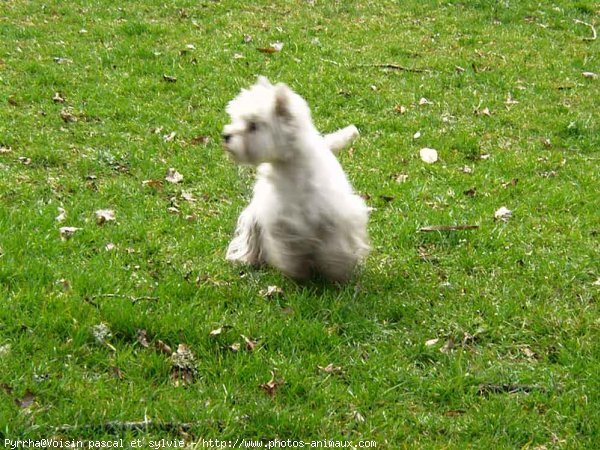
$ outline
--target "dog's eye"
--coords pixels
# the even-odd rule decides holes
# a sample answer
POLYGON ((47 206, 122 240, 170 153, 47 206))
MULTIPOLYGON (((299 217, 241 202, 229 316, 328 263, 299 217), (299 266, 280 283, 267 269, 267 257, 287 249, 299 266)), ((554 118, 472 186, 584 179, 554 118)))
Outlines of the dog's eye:
POLYGON ((258 126, 256 122, 249 122, 247 128, 248 131, 251 132, 255 132, 257 130, 258 126))

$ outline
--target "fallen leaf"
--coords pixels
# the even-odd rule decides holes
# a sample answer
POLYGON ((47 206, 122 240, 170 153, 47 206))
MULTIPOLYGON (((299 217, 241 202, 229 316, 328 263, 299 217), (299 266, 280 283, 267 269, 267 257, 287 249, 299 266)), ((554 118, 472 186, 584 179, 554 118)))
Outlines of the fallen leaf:
POLYGON ((56 103, 63 103, 65 102, 65 98, 63 94, 59 92, 56 92, 52 98, 52 100, 56 103))
POLYGON ((419 105, 423 106, 424 105, 432 105, 433 103, 426 98, 425 97, 421 97, 419 101, 419 105))
POLYGON ((487 107, 480 111, 476 111, 476 113, 477 115, 491 117, 491 113, 488 107, 487 107))
POLYGON ((259 387, 265 391, 268 395, 273 396, 274 396, 279 387, 284 384, 284 381, 280 379, 276 379, 276 375, 275 371, 271 371, 271 375, 272 375, 271 379, 267 382, 259 385, 259 387))
POLYGON ((421 133, 422 132, 418 131, 413 135, 413 139, 415 139, 415 140, 420 138, 421 137, 421 133))
POLYGON ((58 207, 58 212, 59 212, 58 216, 56 216, 55 220, 60 223, 61 222, 63 222, 66 218, 66 212, 64 208, 60 207, 58 207))
POLYGON ((60 65, 69 64, 73 63, 73 60, 72 60, 68 58, 58 57, 54 57, 53 60, 56 63, 60 65))
POLYGON ((218 336, 222 334, 223 330, 224 327, 219 327, 219 328, 211 330, 209 333, 210 338, 211 337, 215 337, 218 336))
POLYGON ((452 231, 479 229, 479 225, 470 225, 440 225, 428 226, 419 228, 418 232, 426 232, 447 231, 452 231))
POLYGON ((332 362, 326 366, 325 367, 317 366, 319 370, 320 370, 325 373, 330 374, 339 375, 343 375, 344 373, 343 369, 342 368, 338 366, 334 366, 332 362))
POLYGON ((496 211, 494 215, 495 219, 499 219, 504 221, 508 221, 508 220, 512 215, 512 211, 503 206, 496 211))
POLYGON ((24 165, 30 165, 32 161, 31 158, 23 156, 19 157, 18 158, 19 162, 20 162, 24 165))
POLYGON ((190 143, 193 145, 207 145, 210 143, 211 139, 209 136, 198 136, 192 139, 191 139, 190 143))
POLYGON ((600 276, 596 281, 591 284, 595 286, 600 286, 600 276))
POLYGON ((138 329, 137 332, 137 341, 142 347, 147 348, 149 347, 149 344, 147 332, 145 329, 138 329))
POLYGON ((512 178, 511 181, 507 182, 503 182, 502 185, 503 188, 507 188, 512 186, 513 187, 517 185, 518 181, 518 179, 516 178, 512 178))
POLYGON ((589 78, 594 79, 598 78, 598 75, 596 73, 592 72, 582 72, 582 76, 586 78, 589 78))
POLYGON ((403 105, 397 105, 396 107, 395 105, 394 112, 404 115, 402 114, 405 114, 407 110, 403 105))
POLYGON ((174 131, 168 134, 163 136, 163 140, 166 142, 170 142, 173 141, 176 136, 176 132, 174 131))
POLYGON ((116 219, 115 213, 114 210, 106 209, 102 209, 95 211, 96 222, 99 226, 107 222, 115 221, 116 219))
POLYGON ((469 166, 464 165, 460 170, 460 171, 464 173, 469 174, 473 173, 473 169, 469 166))
POLYGON ((164 355, 171 356, 173 353, 171 347, 161 340, 159 338, 155 343, 155 349, 161 353, 166 354, 164 355))
POLYGON ((61 238, 64 240, 68 239, 73 236, 76 232, 81 230, 81 228, 73 227, 62 227, 59 229, 61 238))
POLYGON ((15 402, 19 408, 25 409, 30 407, 34 404, 35 398, 35 396, 31 391, 27 390, 21 399, 15 399, 15 402))
POLYGON ((486 153, 487 154, 482 154, 480 155, 480 159, 485 160, 489 159, 491 156, 490 154, 486 153))
POLYGON ((247 44, 251 42, 252 42, 253 39, 251 35, 245 34, 243 37, 243 42, 247 44))
POLYGON ((419 153, 422 161, 428 164, 432 164, 436 162, 438 159, 438 154, 436 150, 435 149, 427 148, 422 148, 419 153))
POLYGON ((116 366, 110 366, 109 370, 112 377, 117 379, 122 380, 124 379, 124 375, 120 368, 116 366))
POLYGON ((364 423, 365 422, 365 418, 364 417, 361 413, 357 411, 353 411, 352 416, 353 419, 360 423, 364 423))
POLYGON ((444 413, 444 416, 451 417, 456 417, 464 414, 467 412, 464 410, 449 410, 444 413))
POLYGON ((174 83, 178 80, 177 79, 176 77, 164 74, 163 75, 163 80, 170 83, 174 83))
POLYGON ((246 350, 251 352, 252 351, 256 348, 257 344, 257 342, 243 335, 241 335, 245 343, 245 346, 246 350))
POLYGON ((185 200, 191 203, 192 203, 196 202, 196 198, 194 197, 192 193, 184 191, 182 192, 181 193, 181 197, 185 200))
POLYGON ((163 181, 162 180, 154 179, 150 179, 148 180, 143 180, 142 183, 143 186, 147 186, 157 188, 162 187, 163 183, 163 181))
POLYGON ((12 148, 4 145, 0 145, 0 154, 7 154, 12 152, 12 148))
POLYGON ((228 347, 229 349, 230 350, 235 353, 239 352, 240 348, 241 348, 241 344, 238 342, 233 344, 228 347))
POLYGON ((440 349, 440 352, 444 353, 448 353, 449 352, 454 348, 455 344, 454 339, 451 337, 449 337, 445 343, 440 349))
POLYGON ((406 174, 399 174, 395 176, 395 181, 398 183, 405 183, 408 179, 408 175, 406 174))
POLYGON ((115 249, 116 247, 114 243, 107 243, 105 246, 105 250, 107 251, 111 251, 115 249))
POLYGON ((166 175, 165 180, 171 183, 176 184, 182 182, 184 177, 177 170, 173 168, 169 168, 166 175))
POLYGON ((105 344, 107 339, 113 336, 108 326, 104 323, 99 323, 101 324, 96 325, 91 328, 92 333, 94 337, 98 343, 105 344))
POLYGON ((258 51, 264 53, 275 53, 280 52, 283 48, 284 44, 280 42, 276 42, 271 44, 269 45, 271 46, 262 48, 257 48, 258 51))
POLYGON ((505 104, 510 105, 519 104, 519 101, 513 99, 512 94, 509 92, 506 99, 505 104))
POLYGON ((195 356, 186 344, 179 344, 176 352, 171 355, 171 362, 172 366, 171 371, 171 379, 176 386, 189 384, 193 382, 196 376, 197 372, 195 356))
POLYGON ((427 347, 431 347, 435 345, 439 342, 439 338, 432 338, 434 339, 430 339, 425 342, 425 346, 427 347))
POLYGON ((476 195, 476 188, 475 187, 468 189, 463 192, 464 194, 465 195, 469 197, 475 197, 476 195))
POLYGON ((65 123, 73 122, 77 122, 78 118, 74 115, 71 108, 64 108, 59 112, 60 116, 65 123))
POLYGON ((268 298, 273 298, 271 297, 283 295, 283 291, 280 287, 276 286, 268 286, 266 290, 262 290, 258 293, 263 297, 268 298))

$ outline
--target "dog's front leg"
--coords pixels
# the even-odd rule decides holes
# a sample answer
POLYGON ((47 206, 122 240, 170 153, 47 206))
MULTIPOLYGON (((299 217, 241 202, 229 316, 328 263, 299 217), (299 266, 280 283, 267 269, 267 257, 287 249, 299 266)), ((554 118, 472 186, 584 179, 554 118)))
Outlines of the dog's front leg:
POLYGON ((256 219, 254 210, 251 203, 241 214, 238 220, 234 237, 229 245, 226 256, 226 260, 252 265, 259 265, 264 263, 264 253, 261 247, 261 231, 259 223, 256 219))

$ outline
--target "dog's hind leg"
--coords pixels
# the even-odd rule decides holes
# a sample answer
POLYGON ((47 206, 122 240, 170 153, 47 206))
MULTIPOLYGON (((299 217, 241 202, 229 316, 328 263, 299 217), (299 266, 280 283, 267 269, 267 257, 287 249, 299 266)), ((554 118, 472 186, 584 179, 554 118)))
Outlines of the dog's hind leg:
POLYGON ((255 219, 253 210, 250 205, 242 212, 238 220, 236 230, 233 238, 229 245, 226 255, 226 260, 252 265, 259 265, 264 263, 264 258, 263 251, 261 247, 261 231, 260 226, 255 219))
POLYGON ((338 152, 347 147, 359 136, 359 132, 355 125, 350 125, 346 127, 325 135, 323 137, 329 149, 335 154, 340 153, 338 152))

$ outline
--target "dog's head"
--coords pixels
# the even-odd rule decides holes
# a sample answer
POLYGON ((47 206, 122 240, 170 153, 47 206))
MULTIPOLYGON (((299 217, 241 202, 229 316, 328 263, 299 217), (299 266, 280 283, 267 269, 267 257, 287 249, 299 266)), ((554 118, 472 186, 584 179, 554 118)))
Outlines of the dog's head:
POLYGON ((232 122, 223 128, 224 147, 237 163, 244 164, 256 165, 266 162, 277 162, 289 160, 293 153, 293 147, 289 140, 304 127, 312 126, 309 107, 304 100, 283 83, 272 85, 267 78, 261 76, 254 85, 247 89, 243 89, 240 94, 227 105, 226 110, 232 122))

